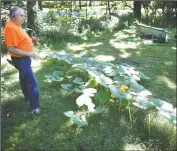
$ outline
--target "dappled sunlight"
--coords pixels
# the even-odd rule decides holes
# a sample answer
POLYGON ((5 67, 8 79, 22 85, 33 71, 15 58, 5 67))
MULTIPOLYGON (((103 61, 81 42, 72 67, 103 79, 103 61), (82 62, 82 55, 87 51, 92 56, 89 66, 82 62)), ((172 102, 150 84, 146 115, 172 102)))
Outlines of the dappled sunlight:
POLYGON ((141 54, 141 52, 140 51, 136 51, 137 56, 140 56, 141 54))
POLYGON ((148 45, 153 44, 154 44, 152 40, 143 40, 142 43, 147 45, 150 44, 148 45))
POLYGON ((84 48, 83 44, 77 45, 72 44, 68 44, 68 49, 70 49, 74 52, 82 50, 84 50, 84 48))
POLYGON ((125 50, 121 50, 122 54, 119 54, 119 56, 123 58, 127 58, 131 56, 131 54, 126 52, 125 50))
POLYGON ((174 64, 173 61, 168 61, 164 63, 166 64, 164 65, 171 66, 174 64))
POLYGON ((119 38, 119 39, 131 37, 128 35, 126 35, 118 32, 116 33, 112 36, 119 38))
POLYGON ((104 61, 102 62, 114 61, 115 59, 115 57, 108 55, 99 55, 95 57, 96 61, 104 61))
POLYGON ((117 49, 136 49, 137 47, 138 46, 142 43, 138 42, 134 43, 136 42, 118 42, 112 39, 112 41, 111 39, 109 43, 112 44, 110 45, 116 48, 117 49))
POLYGON ((36 71, 40 70, 42 62, 44 61, 41 60, 32 60, 32 66, 31 64, 33 71, 34 72, 38 72, 36 71))
POLYGON ((93 52, 97 52, 99 50, 95 49, 90 49, 89 51, 93 52))
POLYGON ((89 50, 84 50, 86 51, 83 51, 76 55, 76 56, 80 56, 81 57, 85 55, 87 55, 88 51, 89 50))
POLYGON ((159 76, 157 80, 160 81, 161 84, 162 82, 166 84, 166 86, 172 89, 176 89, 176 84, 173 82, 168 78, 163 76, 159 76))
POLYGON ((82 39, 83 40, 88 40, 88 37, 87 36, 83 36, 82 39))
POLYGON ((176 50, 176 47, 172 47, 173 50, 176 50))
POLYGON ((129 151, 130 150, 143 150, 141 147, 141 145, 144 145, 142 143, 140 146, 140 144, 125 144, 124 149, 125 150, 129 151))
POLYGON ((83 43, 84 47, 94 47, 99 46, 103 44, 102 42, 98 42, 94 44, 88 44, 84 43, 84 45, 83 43))
POLYGON ((125 33, 129 34, 127 33, 132 34, 136 33, 136 30, 132 29, 123 29, 122 32, 127 32, 125 33))
POLYGON ((102 45, 104 43, 98 42, 97 43, 89 44, 85 43, 81 44, 77 44, 77 45, 69 43, 68 45, 68 49, 70 49, 74 52, 81 51, 79 50, 84 50, 86 48, 90 47, 94 47, 102 45))

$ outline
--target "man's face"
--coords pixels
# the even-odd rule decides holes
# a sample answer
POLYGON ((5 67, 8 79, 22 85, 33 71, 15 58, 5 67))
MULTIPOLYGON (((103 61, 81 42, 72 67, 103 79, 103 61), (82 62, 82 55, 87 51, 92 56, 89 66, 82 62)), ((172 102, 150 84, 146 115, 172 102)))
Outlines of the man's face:
POLYGON ((20 25, 22 25, 24 23, 25 19, 25 14, 23 9, 18 9, 15 14, 15 22, 20 25))

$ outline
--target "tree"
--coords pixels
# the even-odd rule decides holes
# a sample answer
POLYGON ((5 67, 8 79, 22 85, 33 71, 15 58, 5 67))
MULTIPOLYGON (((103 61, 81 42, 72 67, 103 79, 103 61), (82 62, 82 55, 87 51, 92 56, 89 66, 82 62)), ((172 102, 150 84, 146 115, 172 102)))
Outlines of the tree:
POLYGON ((40 10, 43 10, 42 5, 42 1, 38 1, 38 6, 40 10))
POLYGON ((110 9, 111 9, 110 6, 110 1, 108 0, 107 4, 108 6, 109 16, 111 14, 110 9))
MULTIPOLYGON (((36 15, 36 11, 32 8, 36 5, 36 1, 27 1, 27 27, 33 30, 35 29, 35 23, 36 15)), ((31 30, 27 32, 29 33, 27 34, 31 35, 32 34, 31 30)))
POLYGON ((87 4, 87 0, 86 2, 86 20, 87 22, 88 15, 87 4))
POLYGON ((70 18, 72 15, 72 0, 71 2, 70 13, 70 18))
POLYGON ((81 0, 79 0, 79 7, 81 11, 81 0))
POLYGON ((141 1, 134 1, 134 7, 133 9, 135 16, 139 19, 137 20, 141 20, 141 1))
POLYGON ((89 7, 93 6, 92 5, 92 1, 90 0, 89 7))

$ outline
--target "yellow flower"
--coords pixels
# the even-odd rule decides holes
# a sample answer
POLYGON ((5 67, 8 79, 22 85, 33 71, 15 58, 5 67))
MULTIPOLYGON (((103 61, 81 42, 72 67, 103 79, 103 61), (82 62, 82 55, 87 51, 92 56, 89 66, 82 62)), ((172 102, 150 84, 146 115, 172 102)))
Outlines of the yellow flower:
POLYGON ((125 92, 123 93, 128 92, 129 88, 130 87, 125 86, 121 86, 120 89, 120 91, 125 92))
POLYGON ((90 80, 88 81, 90 86, 94 88, 98 87, 99 85, 100 84, 96 81, 94 80, 96 79, 90 78, 92 79, 88 79, 90 80))
POLYGON ((111 94, 111 98, 114 99, 115 99, 115 96, 111 94))

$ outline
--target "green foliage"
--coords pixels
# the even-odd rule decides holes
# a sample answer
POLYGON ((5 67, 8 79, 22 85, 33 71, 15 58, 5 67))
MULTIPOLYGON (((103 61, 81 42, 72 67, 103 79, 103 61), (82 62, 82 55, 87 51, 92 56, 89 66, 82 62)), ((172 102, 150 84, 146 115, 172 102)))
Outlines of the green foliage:
MULTIPOLYGON (((138 118, 132 128, 129 126, 128 110, 123 107, 124 111, 118 111, 116 106, 112 103, 102 107, 105 110, 99 115, 94 115, 97 113, 88 113, 90 114, 87 119, 89 125, 81 128, 75 124, 71 125, 69 118, 62 114, 66 111, 78 111, 75 100, 78 96, 78 93, 74 93, 70 95, 62 93, 59 82, 52 84, 43 82, 45 74, 52 74, 53 70, 64 71, 65 74, 71 70, 76 71, 68 63, 62 60, 54 59, 49 62, 50 58, 41 63, 39 70, 35 72, 39 83, 39 87, 41 102, 40 102, 44 115, 37 117, 28 114, 28 106, 23 101, 22 93, 16 93, 20 91, 20 85, 14 81, 17 75, 13 73, 9 72, 5 76, 5 81, 10 81, 14 83, 5 85, 6 92, 0 93, 6 97, 1 98, 4 115, 3 113, 1 120, 2 130, 2 150, 28 150, 28 148, 35 150, 54 150, 79 150, 78 146, 78 142, 82 142, 82 146, 87 150, 102 150, 103 147, 106 150, 176 150, 176 127, 172 133, 171 131, 172 137, 168 138, 170 133, 167 126, 171 126, 169 123, 166 127, 162 123, 167 121, 162 118, 159 120, 158 116, 155 116, 155 120, 151 124, 151 138, 148 134, 145 117, 150 110, 141 110, 135 106, 131 108, 132 116, 134 109, 138 109, 138 111, 134 116, 138 118), (170 149, 168 140, 171 141, 171 147, 170 149), (17 97, 13 97, 12 93, 17 95, 17 97), (12 116, 14 111, 16 116, 12 116), (9 117, 3 117, 9 114, 9 117), (59 141, 61 145, 57 145, 59 141), (130 147, 126 147, 128 143, 130 147)), ((166 100, 174 105, 176 104, 175 99, 176 90, 173 86, 176 78, 175 66, 176 54, 175 44, 150 44, 140 45, 134 49, 125 49, 131 56, 127 58, 117 59, 122 52, 118 49, 116 49, 109 44, 109 40, 113 38, 112 36, 117 33, 121 34, 121 36, 113 37, 122 42, 133 41, 135 45, 138 42, 142 42, 142 40, 136 40, 136 37, 132 38, 131 35, 133 29, 124 31, 114 32, 104 34, 104 32, 98 37, 83 42, 87 44, 94 43, 98 41, 104 43, 100 46, 96 47, 97 52, 85 56, 90 57, 94 57, 98 55, 108 54, 117 58, 113 63, 122 62, 126 62, 132 64, 152 78, 152 80, 146 80, 138 82, 151 91, 156 98, 160 98, 166 100), (121 37, 125 35, 131 37, 130 39, 121 37), (137 52, 141 52, 138 56, 137 52), (167 84, 168 81, 172 82, 167 84)), ((173 33, 169 28, 170 36, 175 34, 176 29, 173 29, 173 33)), ((75 77, 80 77, 79 72, 71 72, 69 74, 75 73, 75 77)), ((86 105, 82 108, 78 110, 87 110, 86 105)), ((44 48, 40 48, 40 52, 45 50, 44 48)), ((152 110, 156 113, 159 110, 152 110)), ((66 47, 64 51, 68 52, 66 47)), ((86 49, 89 51, 92 49, 88 48, 86 49)), ((123 99, 121 105, 125 102, 123 99)), ((82 40, 79 44, 83 44, 82 40)), ((99 91, 102 88, 98 87, 99 91)))
MULTIPOLYGON (((8 49, 6 45, 4 40, 1 39, 1 51, 2 55, 6 55, 8 53, 8 49)), ((1 38, 3 38, 2 36, 1 38)))
POLYGON ((54 11, 53 10, 49 10, 49 11, 46 16, 43 17, 43 21, 48 24, 55 24, 58 20, 56 16, 54 11))
POLYGON ((56 42, 66 41, 73 38, 74 36, 73 31, 75 28, 73 22, 74 22, 74 18, 69 17, 65 16, 61 17, 56 17, 56 15, 54 11, 52 10, 50 10, 47 15, 43 17, 39 14, 38 15, 38 19, 36 31, 39 36, 40 36, 42 40, 40 41, 43 43, 47 43, 47 42, 51 43, 56 42), (48 38, 45 38, 46 37, 48 38))
POLYGON ((46 75, 44 76, 48 79, 44 80, 46 82, 50 82, 55 81, 59 82, 63 81, 63 77, 60 77, 64 75, 64 73, 60 71, 54 71, 52 75, 46 75))
MULTIPOLYGON (((93 97, 95 92, 96 93, 95 98, 99 104, 99 105, 103 105, 107 104, 110 98, 110 93, 114 96, 120 100, 127 100, 128 102, 129 116, 131 125, 136 121, 131 110, 131 105, 133 105, 141 109, 142 109, 146 110, 154 107, 154 106, 159 110, 160 110, 161 115, 162 115, 168 119, 173 125, 176 123, 175 116, 172 114, 173 110, 173 106, 167 102, 155 99, 151 99, 151 101, 149 101, 149 96, 153 95, 141 85, 136 82, 140 81, 140 77, 142 77, 147 80, 151 79, 141 72, 136 71, 133 67, 127 64, 125 66, 121 65, 114 65, 110 63, 108 64, 96 62, 96 61, 81 57, 82 58, 72 56, 70 55, 59 55, 57 58, 65 61, 69 63, 70 64, 75 64, 75 67, 77 67, 88 72, 88 74, 92 77, 101 85, 101 91, 91 88, 85 89, 84 88, 90 85, 90 84, 94 79, 90 79, 84 86, 82 86, 83 91, 79 90, 80 89, 75 90, 75 92, 84 93, 76 99, 76 103, 80 108, 84 105, 88 106, 88 111, 91 112, 96 112, 95 109, 95 105, 92 101, 91 97, 93 97), (113 71, 118 74, 113 74, 114 78, 115 82, 110 78, 106 77, 102 72, 109 74, 113 72, 113 71), (118 86, 113 84, 117 83, 118 82, 118 86), (102 86, 105 87, 103 91, 102 86), (124 85, 128 85, 130 87, 128 87, 124 85), (136 78, 134 77, 136 74, 136 78)), ((79 78, 76 78, 72 81, 76 84, 83 84, 83 80, 79 78)), ((55 57, 56 58, 55 54, 49 56, 52 57, 50 58, 55 57)), ((149 130, 149 134, 150 132, 150 125, 148 123, 149 130)), ((69 90, 74 89, 72 86, 69 90)), ((122 101, 120 101, 121 105, 122 101)))
POLYGON ((104 105, 104 104, 108 103, 108 102, 110 98, 110 94, 106 91, 99 91, 95 94, 95 98, 100 105, 104 105))
POLYGON ((152 1, 150 4, 144 5, 143 5, 145 9, 145 13, 142 13, 142 20, 141 18, 142 23, 144 23, 151 26, 154 26, 166 28, 172 27, 176 27, 176 13, 174 9, 175 8, 174 6, 176 5, 175 2, 169 1, 170 2, 165 2, 157 0, 156 1, 152 1))

